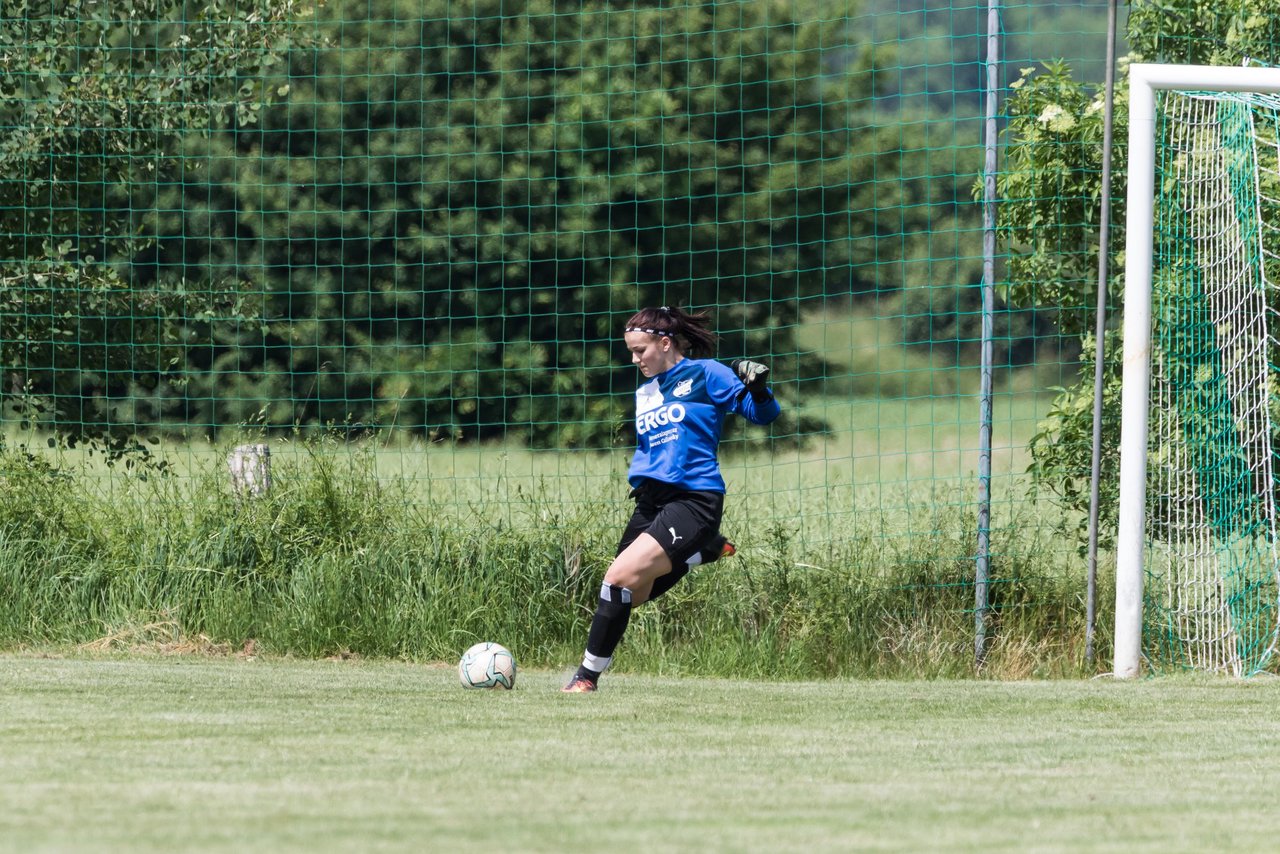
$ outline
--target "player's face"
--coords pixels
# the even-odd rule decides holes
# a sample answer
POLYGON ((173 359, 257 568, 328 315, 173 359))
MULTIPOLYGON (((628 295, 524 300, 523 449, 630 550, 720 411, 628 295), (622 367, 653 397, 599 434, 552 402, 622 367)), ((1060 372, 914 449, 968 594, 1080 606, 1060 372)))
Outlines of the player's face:
POLYGON ((673 366, 683 358, 671 338, 633 331, 625 333, 624 340, 633 362, 645 377, 651 377, 664 372, 673 366))

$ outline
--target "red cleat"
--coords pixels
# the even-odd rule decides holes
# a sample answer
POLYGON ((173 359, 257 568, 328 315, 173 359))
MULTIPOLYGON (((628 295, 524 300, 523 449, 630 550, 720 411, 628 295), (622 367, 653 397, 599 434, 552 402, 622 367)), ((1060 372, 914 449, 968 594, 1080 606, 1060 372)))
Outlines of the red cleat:
POLYGON ((564 693, 585 693, 597 691, 597 684, 593 681, 581 675, 576 675, 560 690, 564 693))

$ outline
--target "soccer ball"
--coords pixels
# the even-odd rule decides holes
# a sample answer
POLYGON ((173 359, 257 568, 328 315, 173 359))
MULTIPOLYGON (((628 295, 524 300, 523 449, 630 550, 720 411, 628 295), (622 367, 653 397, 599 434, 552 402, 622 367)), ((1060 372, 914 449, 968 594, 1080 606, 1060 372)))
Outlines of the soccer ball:
POLYGON ((458 665, 459 678, 463 686, 469 688, 498 688, 509 689, 513 688, 516 674, 516 664, 512 653, 500 644, 489 642, 481 642, 470 647, 462 656, 458 665))

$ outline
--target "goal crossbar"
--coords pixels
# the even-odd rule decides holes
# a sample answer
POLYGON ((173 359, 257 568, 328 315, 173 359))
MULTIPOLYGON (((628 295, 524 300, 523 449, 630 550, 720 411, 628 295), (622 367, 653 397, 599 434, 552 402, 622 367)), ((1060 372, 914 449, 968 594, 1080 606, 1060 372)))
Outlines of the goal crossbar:
POLYGON ((1129 69, 1130 91, 1128 144, 1127 224, 1125 250, 1125 273, 1122 407, 1114 651, 1114 677, 1131 678, 1139 674, 1142 649, 1144 561, 1149 403, 1152 353, 1152 309, 1157 91, 1280 93, 1280 69, 1151 64, 1132 64, 1129 69))

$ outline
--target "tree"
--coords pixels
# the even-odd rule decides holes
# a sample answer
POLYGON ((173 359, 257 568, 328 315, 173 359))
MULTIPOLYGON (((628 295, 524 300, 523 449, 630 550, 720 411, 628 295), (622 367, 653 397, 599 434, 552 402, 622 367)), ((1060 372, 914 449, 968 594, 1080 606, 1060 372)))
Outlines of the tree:
POLYGON ((414 427, 436 437, 520 436, 538 445, 599 446, 612 443, 632 373, 619 365, 618 326, 638 304, 717 305, 723 355, 795 352, 789 336, 803 297, 901 287, 885 273, 937 224, 935 213, 968 201, 958 181, 930 181, 927 151, 901 119, 870 121, 871 65, 885 58, 869 52, 855 68, 832 65, 848 36, 830 23, 794 21, 789 3, 581 4, 568 9, 549 0, 479 0, 460 18, 446 0, 362 2, 335 8, 326 49, 296 50, 279 85, 288 87, 289 101, 253 127, 229 129, 186 150, 199 177, 157 195, 153 207, 180 212, 165 220, 156 268, 195 262, 251 281, 264 302, 268 329, 210 338, 190 351, 188 402, 207 424, 234 422, 267 407, 269 423, 363 422, 414 427), (233 402, 215 392, 232 366, 243 377, 233 402))
POLYGON ((139 195, 177 179, 184 165, 174 154, 190 139, 227 124, 251 125, 275 93, 262 90, 267 73, 304 34, 295 0, 265 0, 249 6, 229 0, 68 0, 64 3, 13 0, 0 21, 0 173, 0 360, 6 376, 2 393, 8 402, 74 436, 98 436, 121 450, 134 420, 120 405, 140 390, 161 387, 180 361, 182 340, 218 318, 251 318, 256 312, 253 297, 234 278, 186 278, 179 270, 148 278, 139 275, 135 263, 156 246, 155 222, 137 204, 139 195))

